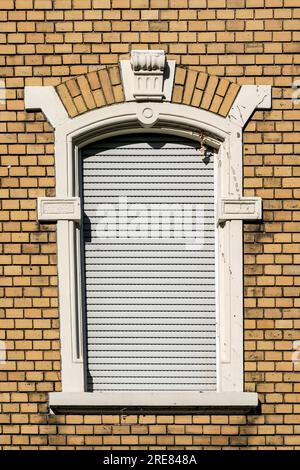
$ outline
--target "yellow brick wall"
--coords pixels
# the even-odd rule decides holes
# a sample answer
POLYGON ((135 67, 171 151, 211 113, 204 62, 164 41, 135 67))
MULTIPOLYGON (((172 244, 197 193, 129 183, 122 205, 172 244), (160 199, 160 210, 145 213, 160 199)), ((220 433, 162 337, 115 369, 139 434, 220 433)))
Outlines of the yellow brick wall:
POLYGON ((300 339, 299 301, 300 283, 299 148, 300 106, 292 102, 292 81, 300 78, 299 55, 299 0, 2 0, 0 12, 0 78, 5 80, 7 101, 0 104, 1 207, 0 246, 0 340, 5 341, 8 361, 0 366, 0 445, 2 449, 78 449, 82 448, 119 449, 273 449, 300 449, 300 374, 292 362, 293 342, 300 339), (55 195, 53 156, 53 130, 41 113, 24 112, 23 89, 25 85, 51 85, 59 87, 69 79, 95 71, 104 66, 116 66, 120 58, 128 57, 129 47, 136 48, 162 48, 180 66, 225 78, 237 84, 271 84, 273 88, 272 111, 256 111, 244 134, 244 194, 262 196, 264 205, 264 223, 245 225, 245 386, 247 391, 257 391, 262 402, 260 414, 254 416, 202 415, 128 416, 114 415, 58 416, 48 415, 47 392, 60 388, 60 367, 55 225, 37 224, 36 196, 55 195))

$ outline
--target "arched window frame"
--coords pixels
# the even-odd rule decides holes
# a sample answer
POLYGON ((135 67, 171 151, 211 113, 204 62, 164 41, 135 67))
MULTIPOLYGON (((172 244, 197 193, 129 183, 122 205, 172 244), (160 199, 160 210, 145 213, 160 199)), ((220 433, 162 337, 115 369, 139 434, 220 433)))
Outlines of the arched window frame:
POLYGON ((59 303, 62 373, 62 391, 50 393, 50 406, 56 411, 105 406, 162 407, 175 406, 179 407, 230 408, 247 409, 258 405, 257 393, 244 392, 243 379, 243 271, 242 220, 261 218, 261 198, 242 197, 242 130, 254 110, 270 108, 270 86, 244 85, 240 90, 226 118, 195 107, 167 102, 126 102, 96 109, 71 119, 53 87, 25 87, 25 102, 27 110, 41 109, 55 129, 56 198, 38 198, 38 217, 40 221, 57 221, 57 244, 59 287, 59 303), (80 290, 80 259, 79 228, 81 212, 80 207, 78 172, 78 161, 82 147, 94 141, 128 132, 159 132, 179 135, 199 141, 205 134, 206 142, 218 149, 216 214, 218 221, 217 293, 217 365, 218 385, 217 392, 201 392, 172 393, 168 392, 144 393, 87 393, 84 387, 83 335, 80 290), (145 114, 145 109, 152 111, 145 114))

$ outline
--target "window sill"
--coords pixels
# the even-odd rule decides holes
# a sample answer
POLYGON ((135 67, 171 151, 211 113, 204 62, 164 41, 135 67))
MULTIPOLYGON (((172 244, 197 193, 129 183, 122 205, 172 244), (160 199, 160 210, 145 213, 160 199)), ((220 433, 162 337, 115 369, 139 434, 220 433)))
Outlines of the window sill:
POLYGON ((134 414, 140 413, 155 414, 170 412, 178 414, 188 412, 201 414, 205 413, 234 414, 243 414, 255 412, 259 404, 257 393, 251 392, 93 392, 95 393, 87 392, 80 393, 74 392, 57 392, 49 394, 49 405, 52 412, 56 414, 102 414, 111 413, 134 414))

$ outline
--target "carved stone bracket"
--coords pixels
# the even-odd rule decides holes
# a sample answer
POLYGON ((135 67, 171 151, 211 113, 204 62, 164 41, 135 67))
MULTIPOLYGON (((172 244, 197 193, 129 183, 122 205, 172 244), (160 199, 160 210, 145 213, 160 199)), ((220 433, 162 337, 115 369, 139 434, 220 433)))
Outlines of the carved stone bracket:
POLYGON ((43 221, 48 221, 67 220, 79 222, 81 218, 80 198, 76 197, 65 198, 47 197, 39 197, 38 200, 38 220, 42 222, 43 221))
POLYGON ((243 197, 239 198, 233 197, 232 198, 228 197, 229 198, 221 198, 219 203, 218 214, 218 222, 224 222, 227 220, 256 220, 261 218, 262 214, 262 201, 260 197, 243 197))

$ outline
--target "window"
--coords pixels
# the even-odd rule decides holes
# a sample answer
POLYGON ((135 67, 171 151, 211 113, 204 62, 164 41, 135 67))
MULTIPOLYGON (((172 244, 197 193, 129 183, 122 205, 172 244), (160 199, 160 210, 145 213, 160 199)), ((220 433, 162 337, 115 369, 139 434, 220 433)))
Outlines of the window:
MULTIPOLYGON (((190 106, 165 102, 142 103, 126 102, 97 109, 71 119, 52 87, 28 87, 25 91, 26 109, 42 108, 55 128, 56 198, 38 198, 38 217, 40 221, 57 221, 57 236, 59 287, 59 303, 62 367, 62 390, 50 394, 50 407, 57 412, 106 407, 131 407, 146 408, 165 407, 230 408, 247 409, 257 405, 257 394, 243 391, 243 284, 242 261, 242 219, 260 219, 260 198, 242 196, 242 128, 256 106, 263 108, 269 107, 270 90, 265 87, 243 86, 227 118, 190 106), (151 242, 151 250, 143 243, 143 258, 139 257, 139 263, 133 263, 139 241, 127 243, 125 251, 119 243, 110 250, 110 262, 101 263, 109 251, 101 249, 93 232, 96 224, 91 203, 108 200, 112 176, 123 200, 132 208, 132 197, 141 203, 141 192, 151 204, 151 190, 162 203, 166 197, 174 202, 177 197, 184 204, 186 192, 200 199, 204 216, 204 243, 201 250, 185 249, 181 246, 174 257, 174 246, 170 243, 159 249, 151 242), (142 171, 135 166, 121 173, 109 158, 110 152, 124 170, 124 155, 119 154, 134 146, 142 163, 142 171), (146 158, 146 150, 151 157, 168 158, 168 177, 157 171, 146 158), (159 181, 174 178, 181 191, 173 189, 171 180, 167 185, 172 190, 167 197, 159 181), (192 176, 183 176, 187 155, 196 161, 192 176), (149 276, 149 266, 155 258, 155 268, 162 266, 160 278, 149 276), (202 141, 210 150, 209 158, 201 158, 198 150, 202 141), (198 279, 206 278, 204 297, 202 282, 190 283, 195 265, 198 279), (128 314, 137 306, 140 317, 130 323, 128 314), (111 172, 107 182, 98 170, 106 166, 111 172), (92 194, 99 185, 103 188, 100 199, 92 194), (157 311, 160 315, 150 324, 152 329, 144 327, 157 311), (168 282, 167 266, 174 276, 174 283, 168 282), (152 345, 154 353, 143 355, 148 344, 152 345), (172 310, 172 317, 166 321, 165 309, 172 310), (187 353, 183 358, 178 347, 183 345, 187 353), (164 338, 172 338, 173 349, 168 346, 164 338), (198 191, 201 185, 215 190, 198 191), (178 303, 173 302, 177 292, 181 292, 178 303), (116 338, 126 338, 127 343, 120 343, 116 338), (134 343, 135 350, 127 348, 129 343, 134 343), (122 372, 123 388, 118 387, 122 372), (80 205, 87 216, 82 219, 80 205), (118 346, 123 355, 115 355, 118 346), (161 291, 157 297, 158 278, 161 291), (160 375, 160 368, 170 376, 160 375), (145 380, 145 370, 152 372, 145 380), (48 110, 49 98, 54 105, 48 110), (90 275, 94 268, 99 275, 90 275), (131 298, 133 286, 136 299, 131 298), (106 318, 97 314, 105 311, 106 318), (120 258, 125 268, 120 269, 120 258), (148 270, 143 270, 141 259, 148 270), (197 315, 202 309, 205 316, 197 315), (129 277, 126 270, 135 274, 129 277), (123 327, 117 326, 125 319, 123 327), (159 346, 162 354, 156 354, 159 346)), ((113 245, 104 240, 102 244, 113 245)))

